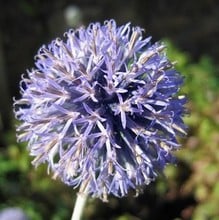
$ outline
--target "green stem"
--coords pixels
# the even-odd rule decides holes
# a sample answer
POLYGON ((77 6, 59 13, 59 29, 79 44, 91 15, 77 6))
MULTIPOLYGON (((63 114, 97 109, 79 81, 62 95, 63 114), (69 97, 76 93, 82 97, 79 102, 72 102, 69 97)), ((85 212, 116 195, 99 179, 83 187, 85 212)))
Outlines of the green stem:
POLYGON ((78 192, 76 201, 73 212, 71 219, 72 220, 80 220, 82 215, 83 210, 86 202, 87 196, 87 194, 85 193, 79 193, 78 192))

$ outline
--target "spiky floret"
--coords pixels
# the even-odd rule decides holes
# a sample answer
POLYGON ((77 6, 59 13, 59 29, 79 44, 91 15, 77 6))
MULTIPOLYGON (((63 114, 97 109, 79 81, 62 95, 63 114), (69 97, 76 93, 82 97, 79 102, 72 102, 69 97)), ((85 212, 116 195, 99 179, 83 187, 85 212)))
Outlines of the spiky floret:
POLYGON ((185 134, 185 126, 182 119, 185 112, 185 97, 177 95, 183 80, 181 75, 174 69, 174 65, 168 59, 164 51, 165 45, 159 43, 151 44, 151 37, 143 38, 143 30, 138 27, 131 27, 130 23, 122 26, 117 26, 115 20, 108 20, 102 25, 98 23, 92 23, 86 28, 82 27, 76 30, 69 30, 65 35, 64 40, 56 39, 46 46, 41 47, 36 56, 35 67, 27 72, 29 77, 23 77, 21 84, 21 98, 15 102, 15 116, 22 122, 17 129, 19 141, 26 141, 31 155, 35 157, 32 163, 36 166, 47 161, 50 170, 65 183, 80 188, 80 192, 86 192, 105 201, 109 193, 121 197, 127 195, 129 189, 138 189, 154 180, 159 172, 162 172, 166 164, 175 162, 171 152, 179 147, 176 136, 185 134))

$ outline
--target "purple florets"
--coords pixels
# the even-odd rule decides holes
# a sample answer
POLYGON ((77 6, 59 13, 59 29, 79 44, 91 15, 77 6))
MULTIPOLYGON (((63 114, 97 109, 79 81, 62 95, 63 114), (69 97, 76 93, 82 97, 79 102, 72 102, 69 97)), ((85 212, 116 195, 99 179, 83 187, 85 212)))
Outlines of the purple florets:
POLYGON ((80 192, 85 192, 106 201, 109 193, 121 197, 127 195, 130 188, 136 190, 151 182, 164 169, 165 165, 174 161, 171 151, 180 148, 175 136, 185 134, 185 127, 182 118, 185 112, 185 97, 177 95, 179 89, 183 82, 182 78, 168 59, 163 51, 165 46, 159 43, 151 44, 150 37, 143 38, 142 29, 138 27, 131 27, 129 23, 123 26, 118 27, 113 19, 102 24, 98 23, 91 24, 86 28, 82 27, 76 30, 71 30, 65 33, 65 40, 56 39, 47 46, 42 46, 36 56, 35 67, 28 72, 28 78, 23 77, 21 84, 21 99, 15 102, 15 115, 22 123, 17 129, 19 141, 27 141, 30 154, 35 157, 32 163, 36 166, 47 161, 50 170, 65 183, 80 188, 80 192))

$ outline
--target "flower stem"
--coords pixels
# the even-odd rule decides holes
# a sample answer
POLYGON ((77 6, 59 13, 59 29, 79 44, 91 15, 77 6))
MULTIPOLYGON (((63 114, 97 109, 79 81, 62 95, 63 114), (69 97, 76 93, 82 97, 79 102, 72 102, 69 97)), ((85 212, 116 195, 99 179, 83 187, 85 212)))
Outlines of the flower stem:
POLYGON ((78 192, 76 201, 73 212, 71 219, 72 220, 80 220, 82 215, 83 210, 86 202, 87 196, 87 194, 85 193, 79 193, 78 192))

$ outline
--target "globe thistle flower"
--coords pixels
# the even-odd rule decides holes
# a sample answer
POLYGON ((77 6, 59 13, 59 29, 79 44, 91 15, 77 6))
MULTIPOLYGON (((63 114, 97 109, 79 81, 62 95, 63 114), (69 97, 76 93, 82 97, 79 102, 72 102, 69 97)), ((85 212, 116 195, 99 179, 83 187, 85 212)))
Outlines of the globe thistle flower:
POLYGON ((109 193, 119 197, 126 196, 131 189, 137 190, 152 182, 161 171, 165 168, 166 164, 175 162, 172 152, 180 147, 176 137, 186 134, 182 118, 185 112, 185 97, 177 94, 183 82, 181 75, 174 69, 174 65, 167 57, 164 50, 166 45, 159 43, 151 44, 151 37, 143 38, 143 30, 139 27, 132 27, 129 23, 122 26, 117 26, 115 20, 108 20, 102 25, 98 23, 92 23, 86 28, 82 27, 75 30, 70 30, 64 34, 64 39, 56 39, 49 44, 40 48, 35 59, 35 67, 27 72, 27 77, 23 75, 20 87, 21 91, 21 98, 15 101, 15 115, 22 123, 17 127, 18 141, 27 142, 30 155, 34 156, 33 164, 37 166, 43 163, 48 163, 48 170, 52 172, 54 178, 58 177, 65 183, 74 187, 80 187, 79 192, 85 192, 106 201, 109 193))

